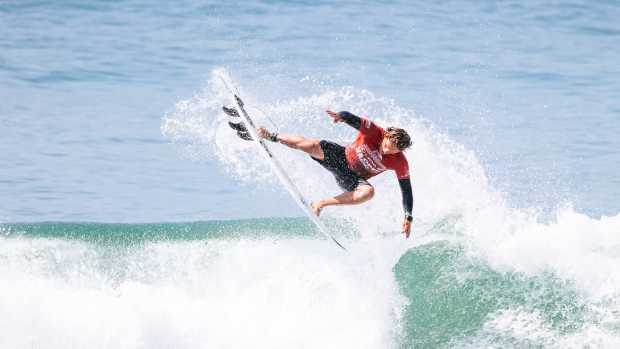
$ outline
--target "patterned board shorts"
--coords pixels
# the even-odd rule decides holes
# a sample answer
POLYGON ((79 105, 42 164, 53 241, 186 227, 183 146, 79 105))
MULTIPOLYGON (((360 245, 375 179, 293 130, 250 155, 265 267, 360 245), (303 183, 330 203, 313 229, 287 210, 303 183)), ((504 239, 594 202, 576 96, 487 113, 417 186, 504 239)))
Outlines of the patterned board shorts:
POLYGON ((313 157, 310 157, 316 161, 333 174, 339 186, 346 191, 353 191, 360 185, 372 186, 368 181, 361 177, 350 169, 347 164, 345 152, 345 147, 333 142, 322 140, 319 142, 324 154, 324 159, 320 160, 313 157))

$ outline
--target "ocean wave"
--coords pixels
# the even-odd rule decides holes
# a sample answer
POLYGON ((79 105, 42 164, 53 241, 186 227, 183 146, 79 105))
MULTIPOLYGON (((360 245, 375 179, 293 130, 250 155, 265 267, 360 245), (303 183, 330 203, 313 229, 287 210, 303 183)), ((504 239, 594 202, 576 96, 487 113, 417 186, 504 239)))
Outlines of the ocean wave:
MULTIPOLYGON (((324 108, 346 109, 372 118, 381 125, 399 125, 410 131, 416 144, 406 155, 412 167, 415 197, 413 238, 405 241, 398 232, 402 215, 399 192, 394 177, 388 174, 373 179, 377 197, 362 206, 329 208, 323 214, 350 252, 344 253, 325 241, 305 219, 262 219, 246 221, 124 225, 104 224, 3 224, 0 240, 0 327, 10 334, 0 338, 0 347, 44 346, 49 347, 283 347, 342 348, 439 347, 462 348, 493 347, 616 347, 620 339, 620 248, 620 215, 596 218, 580 213, 565 203, 546 219, 537 208, 511 208, 505 195, 494 188, 475 153, 442 134, 414 111, 362 89, 321 87, 317 92, 279 101, 261 98, 259 89, 240 85, 241 92, 259 124, 275 123, 281 132, 301 133, 347 143, 355 133, 345 126, 335 127, 323 114, 324 108)), ((232 101, 218 76, 229 73, 221 69, 215 71, 205 89, 189 100, 181 101, 162 121, 162 132, 193 156, 210 159, 242 183, 280 190, 278 182, 250 143, 238 141, 219 109, 232 101)), ((288 165, 287 169, 304 194, 313 200, 339 192, 331 176, 304 155, 276 145, 272 151, 288 165)))

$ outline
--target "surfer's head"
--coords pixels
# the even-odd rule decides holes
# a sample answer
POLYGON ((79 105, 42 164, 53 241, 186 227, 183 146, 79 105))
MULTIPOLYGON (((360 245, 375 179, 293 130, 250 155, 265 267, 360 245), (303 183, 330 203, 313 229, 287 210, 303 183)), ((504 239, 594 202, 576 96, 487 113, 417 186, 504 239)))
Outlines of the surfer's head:
POLYGON ((381 152, 384 154, 394 154, 402 151, 408 148, 412 145, 411 137, 409 135, 404 129, 393 127, 388 127, 384 135, 381 145, 381 152))

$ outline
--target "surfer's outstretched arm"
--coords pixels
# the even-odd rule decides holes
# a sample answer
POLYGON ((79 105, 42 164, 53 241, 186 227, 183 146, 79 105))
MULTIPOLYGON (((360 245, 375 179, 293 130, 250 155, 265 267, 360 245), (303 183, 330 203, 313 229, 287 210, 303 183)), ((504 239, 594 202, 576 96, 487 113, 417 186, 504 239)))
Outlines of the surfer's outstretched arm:
POLYGON ((330 109, 325 112, 333 119, 334 123, 343 122, 356 129, 359 130, 362 124, 362 119, 359 117, 347 111, 335 112, 331 111, 330 109))

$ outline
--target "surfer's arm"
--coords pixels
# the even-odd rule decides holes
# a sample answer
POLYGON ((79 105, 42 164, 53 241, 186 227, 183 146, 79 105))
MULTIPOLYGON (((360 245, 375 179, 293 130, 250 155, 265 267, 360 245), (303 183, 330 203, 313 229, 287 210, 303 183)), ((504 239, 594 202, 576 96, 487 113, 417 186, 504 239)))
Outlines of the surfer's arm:
POLYGON ((412 211, 413 199, 411 183, 409 178, 404 179, 399 179, 399 185, 401 190, 403 207, 405 214, 405 218, 412 218, 412 211))
POLYGON ((408 238, 410 233, 412 217, 412 211, 413 199, 411 183, 409 178, 405 178, 403 179, 399 179, 399 185, 401 190, 403 207, 404 208, 405 216, 402 226, 405 237, 408 238))
POLYGON ((362 119, 359 117, 347 111, 335 112, 327 109, 326 113, 333 119, 334 123, 344 122, 358 130, 359 130, 362 125, 362 119))
POLYGON ((345 123, 354 128, 358 130, 359 130, 362 124, 362 119, 359 117, 347 111, 342 111, 338 113, 340 117, 345 123))

